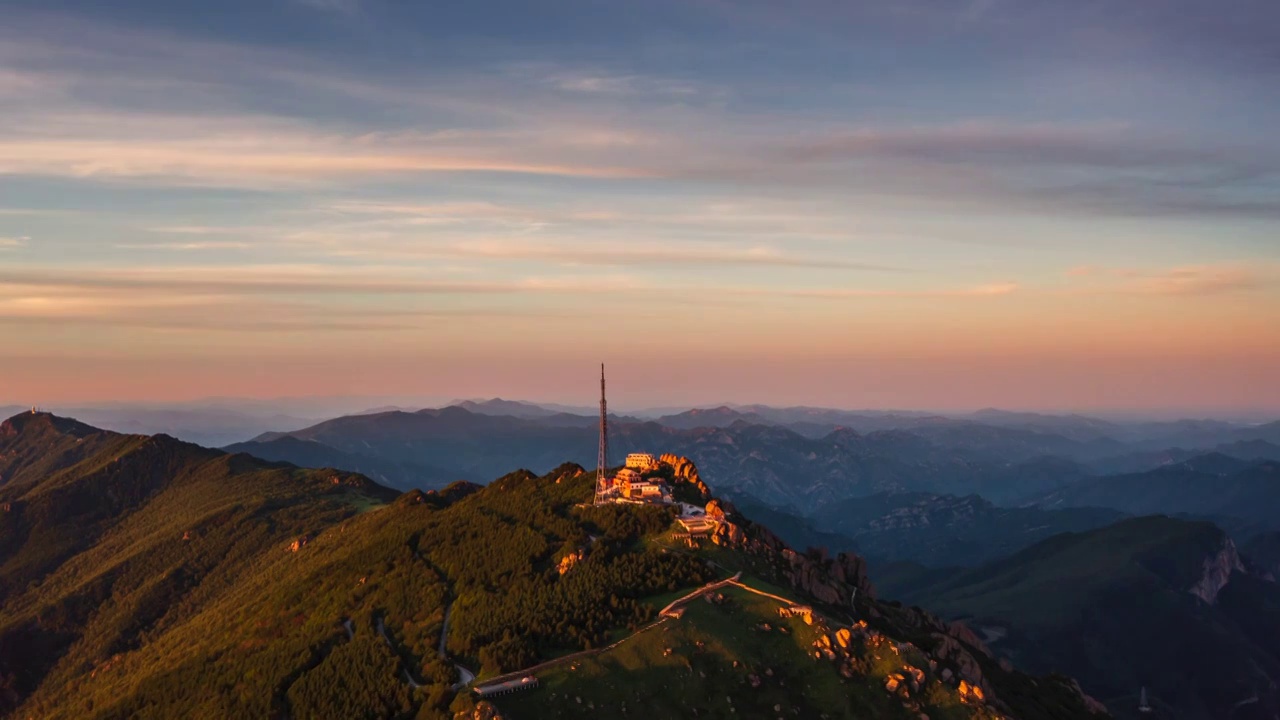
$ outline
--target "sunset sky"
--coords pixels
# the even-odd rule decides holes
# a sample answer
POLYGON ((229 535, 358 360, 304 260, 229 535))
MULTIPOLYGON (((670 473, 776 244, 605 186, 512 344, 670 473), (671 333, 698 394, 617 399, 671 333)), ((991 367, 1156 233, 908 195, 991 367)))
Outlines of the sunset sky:
POLYGON ((1280 409, 1280 7, 1272 0, 1126 2, 1014 0, 528 2, 409 2, 402 0, 235 0, 197 5, 161 0, 0 0, 0 403, 338 395, 504 397, 591 404, 597 363, 608 362, 619 406, 757 402, 861 408, 1109 410, 1210 413, 1280 409))

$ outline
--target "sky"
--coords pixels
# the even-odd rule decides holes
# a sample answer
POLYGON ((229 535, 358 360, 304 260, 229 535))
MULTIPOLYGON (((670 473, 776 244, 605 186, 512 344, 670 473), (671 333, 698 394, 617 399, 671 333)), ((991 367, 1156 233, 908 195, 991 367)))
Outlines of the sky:
POLYGON ((397 0, 116 0, 0 0, 0 403, 175 401, 214 396, 490 396, 591 404, 598 363, 608 363, 614 402, 632 407, 737 401, 861 408, 1280 413, 1280 96, 1279 5, 1269 0, 1131 2, 735 0, 404 2, 397 0))

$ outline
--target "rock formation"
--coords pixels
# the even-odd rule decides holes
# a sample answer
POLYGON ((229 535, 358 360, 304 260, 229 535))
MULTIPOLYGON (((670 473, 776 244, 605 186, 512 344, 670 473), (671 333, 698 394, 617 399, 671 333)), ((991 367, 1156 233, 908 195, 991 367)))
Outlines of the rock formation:
POLYGON ((669 454, 660 455, 660 463, 672 467, 674 481, 687 483, 697 489, 704 498, 710 498, 711 494, 709 487, 701 479, 696 466, 690 458, 669 454))
POLYGON ((563 575, 570 571, 584 556, 584 550, 580 548, 575 551, 567 553, 559 560, 557 568, 559 575, 563 575))
POLYGON ((505 720, 505 716, 491 703, 487 701, 480 701, 471 711, 459 714, 455 716, 455 720, 505 720))
MULTIPOLYGON (((822 548, 797 553, 765 527, 755 524, 738 513, 731 504, 714 500, 708 505, 722 509, 725 516, 711 538, 715 544, 747 554, 774 571, 776 579, 833 611, 843 611, 862 618, 849 627, 828 632, 821 616, 814 616, 814 624, 822 627, 823 633, 811 652, 816 659, 836 662, 842 675, 849 678, 866 671, 853 664, 849 650, 857 640, 888 648, 904 658, 904 668, 886 681, 886 691, 906 699, 915 696, 927 681, 924 671, 905 662, 906 654, 916 651, 922 654, 929 669, 929 677, 958 689, 965 702, 986 705, 1003 715, 1010 712, 994 690, 991 674, 995 672, 998 681, 1015 671, 993 655, 977 635, 962 623, 944 621, 918 608, 878 602, 861 556, 841 552, 833 558, 822 548)), ((1080 706, 1091 712, 1104 713, 1101 705, 1081 692, 1078 684, 1064 683, 1060 689, 1077 696, 1080 706)))
POLYGON ((1205 558, 1201 577, 1189 592, 1210 605, 1215 605, 1219 591, 1229 583, 1232 572, 1246 572, 1234 543, 1230 538, 1226 538, 1218 552, 1205 558))

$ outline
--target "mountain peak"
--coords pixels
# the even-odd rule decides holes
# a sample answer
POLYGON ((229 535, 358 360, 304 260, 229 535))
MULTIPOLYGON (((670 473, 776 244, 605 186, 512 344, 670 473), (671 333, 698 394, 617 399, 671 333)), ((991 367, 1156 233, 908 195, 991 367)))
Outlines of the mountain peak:
POLYGON ((60 417, 48 412, 36 411, 30 411, 17 414, 0 423, 0 437, 13 437, 20 434, 39 433, 50 433, 60 435, 69 435, 80 437, 100 432, 100 430, 70 418, 60 417))
POLYGON ((536 404, 522 401, 510 400, 497 397, 486 400, 466 400, 453 403, 446 407, 452 407, 464 409, 474 414, 509 416, 528 419, 546 417, 557 414, 559 411, 546 408, 536 404))

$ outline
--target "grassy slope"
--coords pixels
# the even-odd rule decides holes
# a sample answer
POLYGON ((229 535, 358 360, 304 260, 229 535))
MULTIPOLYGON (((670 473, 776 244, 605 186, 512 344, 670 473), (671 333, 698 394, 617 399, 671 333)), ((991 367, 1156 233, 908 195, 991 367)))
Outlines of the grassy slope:
POLYGON ((1092 603, 1115 585, 1191 587, 1202 571, 1198 559, 1215 550, 1223 539, 1221 531, 1207 523, 1188 523, 1158 516, 1124 521, 1093 533, 1064 533, 1006 558, 960 574, 928 590, 931 606, 954 615, 978 618, 999 618, 1028 627, 1054 627, 1092 603), (1182 562, 1192 557, 1193 563, 1182 562))
MULTIPOLYGON (((784 619, 777 616, 778 602, 732 587, 722 591, 729 601, 722 606, 699 599, 690 602, 682 619, 668 621, 603 654, 540 673, 541 687, 533 692, 499 698, 497 705, 512 716, 526 719, 622 717, 660 718, 679 717, 729 718, 800 717, 860 718, 918 718, 920 709, 910 709, 884 689, 885 676, 901 669, 904 660, 885 643, 874 646, 861 643, 854 649, 866 672, 846 680, 831 662, 812 657, 812 647, 820 632, 799 618, 784 619), (750 675, 758 677, 759 687, 751 686, 750 675)), ((985 710, 961 704, 953 691, 932 680, 921 699, 930 718, 985 717, 985 710)), ((921 656, 914 665, 928 667, 921 656)))

